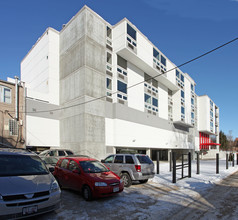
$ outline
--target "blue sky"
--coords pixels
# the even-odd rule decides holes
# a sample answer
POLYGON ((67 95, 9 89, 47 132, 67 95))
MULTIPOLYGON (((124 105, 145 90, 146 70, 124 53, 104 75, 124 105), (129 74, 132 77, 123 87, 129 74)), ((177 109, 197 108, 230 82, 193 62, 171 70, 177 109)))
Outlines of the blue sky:
MULTIPOLYGON (((238 37, 238 0, 43 0, 39 1, 33 0, 0 0, 0 79, 6 80, 7 77, 20 76, 20 62, 46 29, 48 27, 52 27, 61 31, 62 25, 66 23, 86 4, 106 20, 113 25, 125 17, 126 17, 154 44, 174 63, 179 65, 232 39, 238 37)), ((238 118, 237 114, 238 104, 237 100, 238 66, 238 41, 235 42, 209 55, 187 65, 182 67, 181 70, 188 73, 197 83, 196 92, 199 95, 207 94, 220 108, 220 130, 223 130, 227 135, 230 129, 234 137, 238 137, 238 118)))

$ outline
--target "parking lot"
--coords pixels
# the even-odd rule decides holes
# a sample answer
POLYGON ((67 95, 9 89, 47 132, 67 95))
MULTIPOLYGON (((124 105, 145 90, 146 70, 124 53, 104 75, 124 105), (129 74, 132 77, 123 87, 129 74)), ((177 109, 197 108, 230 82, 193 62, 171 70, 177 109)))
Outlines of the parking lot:
MULTIPOLYGON (((187 178, 180 180, 174 185, 171 181, 171 174, 168 170, 168 164, 161 164, 161 172, 145 184, 135 183, 121 193, 107 198, 97 199, 87 203, 77 192, 66 190, 62 190, 62 202, 61 209, 56 213, 50 213, 37 217, 38 220, 43 219, 110 219, 116 218, 127 219, 180 219, 175 216, 182 216, 185 211, 193 213, 197 212, 200 213, 211 211, 210 217, 217 220, 217 216, 228 215, 230 219, 235 219, 238 212, 237 208, 230 212, 219 213, 220 210, 225 210, 220 208, 221 204, 217 203, 223 201, 223 197, 228 199, 226 205, 229 207, 233 206, 238 207, 236 200, 232 201, 229 200, 230 193, 235 193, 238 187, 237 178, 237 174, 238 166, 233 167, 229 165, 229 169, 225 169, 225 161, 222 159, 220 166, 220 173, 216 175, 215 161, 211 160, 209 161, 201 161, 201 174, 196 175, 196 164, 193 160, 192 173, 192 178, 187 178), (224 184, 220 184, 236 171, 236 177, 232 179, 236 185, 227 186, 227 182, 224 184), (219 200, 214 199, 214 195, 223 196, 219 200), (216 192, 217 184, 219 187, 216 192), (209 197, 213 198, 211 202, 209 197)), ((193 219, 210 219, 200 215, 193 215, 193 219)), ((184 215, 181 219, 187 219, 184 215)))

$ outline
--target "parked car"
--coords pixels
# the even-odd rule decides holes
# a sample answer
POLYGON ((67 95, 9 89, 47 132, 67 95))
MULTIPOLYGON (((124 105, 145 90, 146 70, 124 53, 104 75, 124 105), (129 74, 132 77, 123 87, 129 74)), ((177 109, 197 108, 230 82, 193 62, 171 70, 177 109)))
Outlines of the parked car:
POLYGON ((47 157, 51 156, 59 159, 61 157, 71 156, 75 154, 70 150, 66 149, 48 149, 50 150, 46 150, 40 153, 39 156, 42 157, 47 157))
POLYGON ((53 173, 55 165, 57 164, 58 160, 57 158, 53 157, 41 157, 41 158, 44 162, 46 166, 51 173, 53 173))
POLYGON ((25 150, 5 148, 0 148, 0 219, 14 219, 32 216, 52 211, 59 208, 61 191, 58 184, 53 175, 49 172, 44 163, 35 153, 32 153, 25 150))
POLYGON ((101 162, 105 164, 110 170, 119 176, 120 176, 124 183, 124 187, 129 187, 132 183, 134 181, 138 181, 141 183, 145 183, 147 182, 149 178, 153 178, 155 173, 154 172, 154 164, 151 159, 147 155, 139 154, 115 154, 108 156, 105 160, 101 160, 101 162))
POLYGON ((103 164, 101 162, 89 157, 68 157, 60 159, 55 167, 54 175, 58 182, 61 187, 70 189, 78 191, 82 194, 83 198, 87 201, 92 200, 93 198, 110 196, 117 193, 122 192, 124 187, 122 182, 118 176, 112 172, 103 164))

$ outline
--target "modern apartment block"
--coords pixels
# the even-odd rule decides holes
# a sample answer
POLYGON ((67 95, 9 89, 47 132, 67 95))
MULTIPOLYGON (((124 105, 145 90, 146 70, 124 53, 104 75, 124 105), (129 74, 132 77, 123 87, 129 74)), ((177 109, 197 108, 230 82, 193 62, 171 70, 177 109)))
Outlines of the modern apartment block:
POLYGON ((203 108, 202 101, 195 93, 195 82, 188 74, 183 72, 174 64, 145 36, 140 32, 138 28, 125 18, 115 25, 110 24, 97 14, 85 5, 59 32, 49 27, 21 63, 21 76, 30 92, 27 95, 27 108, 29 112, 26 119, 35 125, 27 128, 37 139, 46 141, 47 137, 55 142, 52 146, 59 145, 63 148, 69 148, 79 154, 85 154, 100 159, 111 153, 128 152, 146 153, 156 160, 156 152, 160 151, 160 159, 168 160, 169 152, 174 151, 182 153, 199 151, 201 146, 199 131, 205 134, 216 134, 215 130, 218 119, 215 114, 216 108, 214 103, 214 131, 203 129, 203 115, 199 118, 199 107, 203 108), (54 123, 55 134, 59 125, 59 144, 57 140, 58 136, 50 135, 54 123), (57 105, 60 111, 56 111, 57 105), (53 123, 48 125, 49 120, 53 123), (38 134, 45 132, 42 136, 38 134))
POLYGON ((59 32, 49 27, 38 40, 36 43, 24 58, 21 63, 21 80, 25 82, 26 88, 26 128, 26 144, 28 148, 38 150, 42 147, 59 147, 59 119, 60 111, 51 111, 59 108, 59 32))
POLYGON ((217 146, 219 145, 219 109, 210 98, 206 95, 198 97, 198 123, 199 137, 200 142, 199 145, 200 150, 219 150, 217 146), (210 137, 215 135, 216 142, 213 142, 210 137))
POLYGON ((20 83, 17 77, 13 79, 8 78, 8 81, 0 80, 0 146, 10 146, 20 148, 25 148, 25 113, 24 115, 25 109, 25 93, 24 89, 25 89, 24 83, 20 83))

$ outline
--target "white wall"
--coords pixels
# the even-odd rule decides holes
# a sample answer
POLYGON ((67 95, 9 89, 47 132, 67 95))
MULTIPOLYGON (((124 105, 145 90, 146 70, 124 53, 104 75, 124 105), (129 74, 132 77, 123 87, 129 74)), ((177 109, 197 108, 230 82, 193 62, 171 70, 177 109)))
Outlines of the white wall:
POLYGON ((128 107, 130 107, 144 112, 144 83, 141 83, 142 82, 144 81, 144 72, 129 62, 127 64, 128 79, 128 83, 127 86, 129 87, 138 83, 140 83, 139 85, 136 86, 129 89, 128 90, 128 107))
POLYGON ((58 147, 59 145, 59 121, 50 119, 37 117, 31 116, 26 116, 26 120, 27 124, 26 132, 27 140, 26 145, 31 146, 54 146, 58 147))
POLYGON ((168 89, 164 86, 162 84, 158 83, 158 103, 159 117, 163 118, 164 119, 168 120, 168 89))
POLYGON ((144 125, 131 122, 117 119, 112 119, 106 118, 105 124, 106 134, 106 145, 109 146, 135 147, 138 148, 158 148, 187 149, 189 148, 189 144, 187 141, 187 135, 182 133, 175 132, 144 125))
POLYGON ((21 62, 21 80, 25 82, 28 92, 27 96, 34 98, 41 99, 49 102, 53 104, 59 104, 59 36, 58 32, 53 29, 48 28, 42 36, 36 43, 33 47, 21 62))

